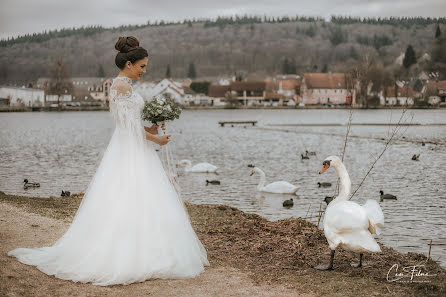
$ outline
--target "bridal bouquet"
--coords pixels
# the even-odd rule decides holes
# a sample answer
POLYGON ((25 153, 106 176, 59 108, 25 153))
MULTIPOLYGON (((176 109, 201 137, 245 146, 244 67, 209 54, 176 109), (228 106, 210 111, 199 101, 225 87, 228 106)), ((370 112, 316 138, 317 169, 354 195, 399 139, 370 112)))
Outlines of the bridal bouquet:
MULTIPOLYGON (((169 94, 161 94, 153 97, 150 102, 146 103, 143 109, 142 114, 142 119, 145 121, 149 121, 156 125, 158 122, 171 121, 179 118, 181 111, 179 104, 172 99, 169 94)), ((180 197, 181 190, 176 180, 177 173, 173 167, 173 159, 169 150, 168 146, 164 146, 162 152, 163 155, 161 159, 166 172, 169 179, 172 184, 180 197)), ((163 129, 165 135, 167 131, 163 129)))
POLYGON ((150 102, 146 103, 143 109, 142 114, 142 118, 143 120, 152 122, 154 124, 165 121, 171 121, 179 118, 181 111, 179 104, 174 101, 168 94, 161 94, 153 97, 150 102))

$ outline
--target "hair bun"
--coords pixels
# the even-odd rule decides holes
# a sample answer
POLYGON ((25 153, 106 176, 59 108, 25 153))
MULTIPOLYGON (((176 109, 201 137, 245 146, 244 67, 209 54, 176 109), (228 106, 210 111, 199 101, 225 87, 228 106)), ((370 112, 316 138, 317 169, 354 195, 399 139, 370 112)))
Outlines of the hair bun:
POLYGON ((128 53, 128 52, 136 49, 139 48, 139 42, 137 38, 132 36, 127 36, 129 37, 119 37, 119 38, 115 45, 115 49, 122 53, 128 53))

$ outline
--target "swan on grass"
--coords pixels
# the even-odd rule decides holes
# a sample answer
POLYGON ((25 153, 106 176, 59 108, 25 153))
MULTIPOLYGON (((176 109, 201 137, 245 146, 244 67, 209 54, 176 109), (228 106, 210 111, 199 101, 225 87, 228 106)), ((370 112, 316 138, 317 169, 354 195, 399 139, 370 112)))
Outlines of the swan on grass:
POLYGON ((378 203, 374 200, 369 200, 362 206, 354 202, 350 201, 351 183, 347 170, 339 157, 334 156, 330 156, 323 161, 323 167, 320 174, 332 166, 336 171, 341 181, 341 190, 338 196, 329 203, 325 211, 324 220, 324 233, 331 249, 330 265, 319 265, 314 268, 321 270, 334 270, 333 265, 335 250, 338 246, 346 250, 360 253, 360 259, 358 264, 351 265, 355 267, 362 267, 363 252, 380 252, 381 250, 379 246, 371 234, 379 234, 384 224, 384 216, 378 203))
POLYGON ((192 164, 190 160, 182 160, 176 164, 178 165, 176 166, 186 166, 185 169, 186 172, 205 173, 216 173, 218 167, 215 166, 211 164, 205 162, 196 164, 197 165, 192 166, 192 164))
POLYGON ((251 176, 256 173, 260 175, 260 181, 257 187, 257 190, 263 192, 282 194, 294 194, 298 191, 298 187, 295 186, 285 181, 282 181, 274 182, 265 186, 265 178, 266 180, 265 174, 260 168, 256 167, 251 171, 251 176))

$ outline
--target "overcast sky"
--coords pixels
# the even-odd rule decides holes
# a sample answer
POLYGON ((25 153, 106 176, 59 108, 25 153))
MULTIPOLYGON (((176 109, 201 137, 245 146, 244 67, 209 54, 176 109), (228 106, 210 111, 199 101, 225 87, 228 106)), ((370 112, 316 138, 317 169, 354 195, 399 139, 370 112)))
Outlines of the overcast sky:
POLYGON ((222 1, 212 0, 166 0, 162 1, 142 0, 110 0, 104 1, 82 0, 0 0, 0 39, 24 34, 69 27, 77 27, 89 25, 101 25, 106 27, 117 26, 125 24, 144 24, 149 20, 179 20, 203 17, 207 18, 222 15, 259 15, 280 16, 289 15, 320 16, 326 18, 332 15, 346 15, 366 17, 412 16, 435 17, 446 17, 446 0, 335 0, 314 0, 310 1, 294 0, 226 0, 222 1))

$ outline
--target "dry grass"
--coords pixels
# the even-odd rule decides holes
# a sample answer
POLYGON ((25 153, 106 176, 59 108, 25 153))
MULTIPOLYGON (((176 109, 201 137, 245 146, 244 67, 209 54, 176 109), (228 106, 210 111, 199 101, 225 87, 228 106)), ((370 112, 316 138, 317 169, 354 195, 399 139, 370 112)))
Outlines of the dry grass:
MULTIPOLYGON (((210 262, 212 266, 234 267, 249 273, 257 284, 278 284, 295 289, 300 293, 314 294, 320 296, 355 296, 367 294, 373 296, 389 295, 398 296, 441 296, 446 294, 446 271, 433 261, 427 261, 424 255, 411 253, 403 254, 381 245, 383 252, 375 255, 365 255, 365 261, 370 265, 359 269, 350 267, 350 263, 357 261, 358 255, 337 249, 335 260, 335 270, 330 272, 314 270, 313 266, 329 260, 329 249, 322 231, 313 224, 302 219, 287 219, 274 222, 270 222, 257 215, 244 213, 232 207, 224 206, 186 204, 193 226, 208 252, 210 262), (403 266, 425 264, 425 270, 438 276, 429 278, 429 283, 389 283, 386 279, 387 272, 394 263, 403 266)), ((33 198, 8 195, 0 192, 0 201, 4 201, 23 208, 30 212, 57 219, 72 219, 82 198, 33 198)))

